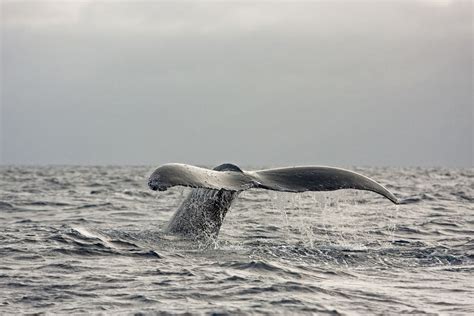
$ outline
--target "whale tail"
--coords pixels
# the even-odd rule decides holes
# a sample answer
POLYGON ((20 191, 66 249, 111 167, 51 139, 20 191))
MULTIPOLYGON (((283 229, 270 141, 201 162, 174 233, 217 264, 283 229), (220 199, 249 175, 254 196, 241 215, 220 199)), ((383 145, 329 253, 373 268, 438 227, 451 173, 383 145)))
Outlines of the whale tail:
POLYGON ((392 193, 372 179, 351 171, 337 168, 312 166, 270 169, 254 171, 244 171, 232 164, 224 164, 217 167, 213 170, 182 164, 166 164, 156 169, 149 178, 148 184, 151 189, 162 191, 174 186, 185 186, 194 188, 175 213, 166 228, 166 232, 199 239, 206 237, 217 238, 221 226, 225 216, 233 201, 241 191, 253 188, 258 188, 285 192, 330 191, 342 189, 354 189, 371 191, 379 194, 398 205, 398 200, 392 193))
POLYGON ((342 189, 351 189, 371 191, 383 196, 398 205, 400 201, 386 188, 372 179, 352 171, 333 167, 313 166, 290 167, 252 171, 243 171, 237 166, 230 164, 225 164, 217 167, 213 170, 182 164, 166 164, 156 169, 150 177, 148 184, 152 190, 165 190, 170 187, 177 186, 184 186, 217 190, 242 191, 253 188, 257 188, 287 192, 326 191, 332 191, 342 189))
POLYGON ((332 191, 342 189, 351 189, 371 191, 381 195, 388 199, 395 204, 399 204, 399 200, 386 188, 372 179, 352 171, 331 167, 307 166, 302 167, 296 167, 272 169, 248 172, 252 177, 258 180, 260 188, 278 191, 291 192, 320 191, 332 191))

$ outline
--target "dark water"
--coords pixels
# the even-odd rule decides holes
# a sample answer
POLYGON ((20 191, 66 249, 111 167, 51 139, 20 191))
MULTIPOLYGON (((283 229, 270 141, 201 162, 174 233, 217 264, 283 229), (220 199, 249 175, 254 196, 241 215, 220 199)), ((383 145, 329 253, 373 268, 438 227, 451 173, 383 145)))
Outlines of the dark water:
POLYGON ((375 178, 406 201, 398 207, 370 192, 345 191, 295 194, 253 190, 243 193, 230 210, 216 244, 197 244, 159 233, 188 189, 177 188, 158 193, 147 190, 146 179, 153 168, 144 167, 0 167, 0 313, 157 313, 190 313, 335 314, 424 314, 474 314, 474 169, 386 169, 364 168, 355 170, 375 178))

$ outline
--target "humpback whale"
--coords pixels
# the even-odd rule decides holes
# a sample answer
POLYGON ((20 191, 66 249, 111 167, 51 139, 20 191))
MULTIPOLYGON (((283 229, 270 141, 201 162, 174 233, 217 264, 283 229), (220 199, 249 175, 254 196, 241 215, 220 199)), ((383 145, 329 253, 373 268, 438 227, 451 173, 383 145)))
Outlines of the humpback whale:
POLYGON ((167 225, 165 232, 195 239, 208 238, 217 238, 224 219, 232 203, 242 191, 255 188, 286 192, 325 191, 330 191, 342 189, 351 189, 372 191, 385 197, 395 204, 399 204, 399 200, 387 189, 372 179, 352 171, 333 167, 313 166, 290 167, 250 171, 244 171, 237 166, 229 163, 222 164, 211 170, 190 165, 174 163, 159 166, 149 177, 148 186, 155 191, 164 191, 173 186, 182 186, 194 188, 181 204, 167 225))

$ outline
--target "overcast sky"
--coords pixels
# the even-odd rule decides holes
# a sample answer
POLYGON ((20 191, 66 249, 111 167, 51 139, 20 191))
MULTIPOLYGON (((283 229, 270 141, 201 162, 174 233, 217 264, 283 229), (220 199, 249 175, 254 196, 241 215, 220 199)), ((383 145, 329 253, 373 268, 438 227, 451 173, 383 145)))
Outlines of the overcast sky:
POLYGON ((365 165, 410 166, 473 166, 473 128, 472 1, 385 1, 245 2, 73 1, 43 1, 1 0, 1 164, 158 164, 176 162, 210 165, 231 161, 241 165, 282 165, 321 164, 339 166, 365 165))

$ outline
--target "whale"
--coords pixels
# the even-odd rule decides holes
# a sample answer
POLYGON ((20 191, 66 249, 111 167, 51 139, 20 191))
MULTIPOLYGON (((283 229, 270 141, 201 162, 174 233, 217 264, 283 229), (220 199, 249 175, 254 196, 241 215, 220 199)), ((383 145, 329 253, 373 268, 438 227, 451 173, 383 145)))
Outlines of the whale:
POLYGON ((221 227, 225 217, 232 204, 241 192, 251 189, 262 189, 285 192, 330 191, 345 189, 349 189, 371 191, 384 197, 395 204, 399 204, 397 197, 382 185, 370 178, 355 172, 341 168, 322 166, 302 166, 267 169, 251 171, 244 171, 236 165, 229 163, 222 164, 212 169, 177 163, 169 163, 158 167, 150 176, 148 180, 148 187, 155 191, 164 191, 175 186, 191 187, 192 189, 188 196, 184 199, 166 226, 165 233, 171 234, 193 239, 201 239, 206 238, 217 239, 221 227))

